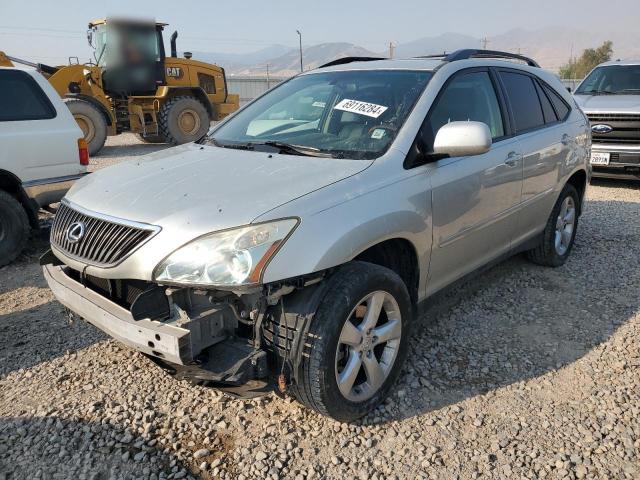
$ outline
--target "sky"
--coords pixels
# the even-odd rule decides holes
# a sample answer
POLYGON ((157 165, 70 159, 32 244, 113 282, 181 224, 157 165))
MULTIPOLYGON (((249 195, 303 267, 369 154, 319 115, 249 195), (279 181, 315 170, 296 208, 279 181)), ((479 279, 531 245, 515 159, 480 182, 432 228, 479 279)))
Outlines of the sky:
POLYGON ((48 63, 66 62, 68 56, 77 56, 85 62, 92 53, 86 42, 87 23, 91 20, 107 16, 129 16, 153 18, 171 24, 165 31, 165 43, 173 29, 179 30, 178 50, 241 53, 255 51, 275 43, 295 47, 298 42, 297 29, 303 33, 303 46, 327 42, 350 42, 374 51, 385 51, 391 41, 401 43, 449 32, 463 33, 478 37, 496 35, 514 28, 536 29, 563 25, 584 30, 605 28, 637 29, 640 18, 640 0, 537 0, 524 2, 520 0, 400 0, 396 2, 377 0, 324 0, 320 2, 305 2, 298 0, 263 1, 251 0, 230 1, 162 0, 112 0, 101 2, 86 2, 62 0, 0 0, 0 49, 13 56, 48 63), (615 12, 625 12, 616 19, 615 12), (607 23, 602 25, 603 15, 607 23))

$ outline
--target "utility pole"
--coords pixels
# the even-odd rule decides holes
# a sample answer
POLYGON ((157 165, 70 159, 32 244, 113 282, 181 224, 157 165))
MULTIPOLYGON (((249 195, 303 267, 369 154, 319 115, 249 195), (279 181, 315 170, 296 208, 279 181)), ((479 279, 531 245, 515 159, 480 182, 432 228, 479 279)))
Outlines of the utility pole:
POLYGON ((269 67, 269 63, 267 63, 266 66, 266 74, 267 90, 271 89, 270 88, 270 84, 269 67))
POLYGON ((390 59, 394 58, 395 54, 395 50, 396 46, 394 42, 390 42, 389 45, 389 57, 390 59))
POLYGON ((486 50, 489 42, 486 36, 481 40, 482 48, 482 49, 486 50))
POLYGON ((299 46, 300 66, 300 71, 303 72, 303 63, 302 44, 302 39, 301 32, 298 30, 296 30, 297 33, 299 37, 299 46))
POLYGON ((574 62, 573 57, 573 43, 571 43, 570 50, 569 70, 569 76, 572 80, 574 76, 573 71, 574 62))

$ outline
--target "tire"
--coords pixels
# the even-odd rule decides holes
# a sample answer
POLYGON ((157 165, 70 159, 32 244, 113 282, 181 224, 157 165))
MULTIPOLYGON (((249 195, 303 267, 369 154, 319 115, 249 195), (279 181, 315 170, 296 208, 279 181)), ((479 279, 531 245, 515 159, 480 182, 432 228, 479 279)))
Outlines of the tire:
POLYGON ((8 264, 14 260, 22 251, 29 236, 30 230, 29 222, 27 214, 22 205, 12 196, 4 191, 0 190, 0 267, 8 264))
POLYGON ((137 138, 142 141, 146 143, 153 144, 158 144, 167 143, 164 137, 160 135, 150 135, 144 136, 141 134, 136 134, 137 138))
POLYGON ((564 264, 568 258, 572 250, 578 225, 579 212, 581 207, 579 194, 573 185, 567 184, 563 189, 550 215, 543 233, 543 238, 540 244, 533 249, 527 252, 528 259, 534 263, 545 266, 558 267, 564 264), (573 221, 571 231, 567 232, 566 225, 561 228, 561 225, 567 221, 571 208, 573 211, 573 221), (558 235, 562 238, 561 244, 562 248, 557 247, 558 235), (561 229, 565 235, 558 234, 561 229), (564 218, 561 220, 561 213, 564 218))
POLYGON ((331 282, 315 314, 305 338, 305 351, 300 353, 298 380, 290 389, 295 398, 310 409, 339 421, 348 422, 366 415, 385 399, 401 371, 406 355, 411 322, 412 306, 406 286, 397 274, 387 268, 363 262, 351 262, 340 269, 327 281, 331 282), (340 342, 345 337, 357 343, 349 333, 362 331, 364 322, 362 300, 368 299, 370 309, 374 298, 381 298, 385 295, 379 322, 369 336, 364 336, 358 347, 350 347, 340 342), (389 327, 392 322, 389 317, 400 323, 400 337, 375 346, 375 333, 385 331, 379 329, 380 325, 389 327), (365 365, 373 359, 386 371, 375 389, 367 386, 370 379, 365 365), (338 375, 355 379, 352 389, 345 381, 342 392, 338 382, 338 375), (349 365, 357 367, 357 376, 346 375, 349 365), (388 305, 395 312, 386 317, 388 305), (368 349, 373 355, 366 354, 368 349))
POLYGON ((107 123, 105 117, 96 106, 84 100, 72 98, 64 99, 65 103, 71 112, 82 131, 88 146, 89 155, 95 155, 101 150, 105 143, 107 135, 107 123))
POLYGON ((164 138, 166 142, 176 145, 195 141, 203 137, 209 129, 210 125, 209 115, 204 105, 192 96, 177 96, 169 100, 161 106, 158 117, 160 135, 164 138))

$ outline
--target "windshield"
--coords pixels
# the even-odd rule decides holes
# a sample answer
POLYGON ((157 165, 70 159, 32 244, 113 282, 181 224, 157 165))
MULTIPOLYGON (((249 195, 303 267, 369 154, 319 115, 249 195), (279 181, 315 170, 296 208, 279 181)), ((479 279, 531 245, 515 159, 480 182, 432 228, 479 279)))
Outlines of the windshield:
POLYGON ((640 93, 640 65, 610 65, 596 68, 582 83, 575 92, 577 94, 633 94, 640 93))
POLYGON ((102 24, 96 27, 93 35, 95 40, 95 57, 98 65, 106 68, 154 63, 160 60, 159 35, 154 25, 144 24, 128 24, 117 23, 113 24, 102 24))
POLYGON ((216 129, 204 141, 220 146, 235 148, 254 148, 258 145, 269 145, 286 153, 356 159, 372 159, 382 155, 390 145, 433 74, 426 71, 366 71, 330 72, 303 75, 293 78, 257 100, 216 129))

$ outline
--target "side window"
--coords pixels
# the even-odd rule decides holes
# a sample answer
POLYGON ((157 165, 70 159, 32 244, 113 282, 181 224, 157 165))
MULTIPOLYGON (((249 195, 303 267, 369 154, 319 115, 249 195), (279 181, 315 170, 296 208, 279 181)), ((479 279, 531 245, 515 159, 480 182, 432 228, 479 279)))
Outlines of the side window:
POLYGON ((545 123, 542 109, 533 80, 530 76, 512 72, 501 71, 500 75, 503 81, 513 112, 515 122, 516 132, 520 133, 541 126, 545 123))
POLYGON ((553 123, 559 120, 547 95, 537 81, 535 84, 539 99, 542 107, 544 118, 545 123, 553 123))
POLYGON ((56 112, 46 95, 36 81, 27 72, 16 70, 0 70, 0 121, 16 121, 50 119, 56 117, 56 112))
POLYGON ((560 95, 551 88, 543 84, 544 89, 552 103, 559 119, 562 120, 566 119, 570 111, 570 107, 566 103, 560 96, 560 95))
POLYGON ((499 104, 491 79, 488 72, 472 72, 457 75, 445 88, 438 99, 436 105, 431 111, 427 127, 430 131, 424 132, 424 136, 429 136, 432 143, 438 130, 447 123, 455 121, 465 121, 469 120, 482 122, 488 125, 494 139, 504 136, 504 126, 499 104))

